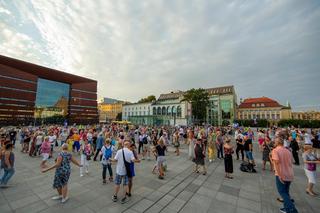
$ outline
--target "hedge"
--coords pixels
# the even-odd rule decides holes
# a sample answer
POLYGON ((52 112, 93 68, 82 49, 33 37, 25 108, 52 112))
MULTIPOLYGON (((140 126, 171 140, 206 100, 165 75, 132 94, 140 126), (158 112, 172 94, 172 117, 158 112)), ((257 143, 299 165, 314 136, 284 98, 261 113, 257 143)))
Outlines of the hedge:
MULTIPOLYGON (((275 124, 280 127, 289 127, 293 126, 299 128, 320 128, 320 120, 306 120, 286 119, 282 119, 275 124)), ((239 124, 240 126, 251 127, 268 127, 274 124, 275 122, 273 121, 271 122, 265 119, 259 119, 254 122, 254 120, 235 120, 234 122, 239 124)))

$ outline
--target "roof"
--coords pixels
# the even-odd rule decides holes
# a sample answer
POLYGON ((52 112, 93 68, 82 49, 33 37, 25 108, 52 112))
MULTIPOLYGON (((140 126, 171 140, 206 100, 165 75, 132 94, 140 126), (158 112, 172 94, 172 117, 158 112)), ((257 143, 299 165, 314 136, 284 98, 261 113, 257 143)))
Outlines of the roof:
POLYGON ((71 74, 57 70, 38 65, 24 61, 12 58, 6 56, 0 55, 0 64, 20 70, 37 76, 41 78, 47 79, 60 82, 72 84, 75 83, 80 83, 97 82, 94 80, 90 79, 71 74))
MULTIPOLYGON (((210 95, 215 95, 230 94, 234 93, 234 87, 232 86, 224 86, 222 87, 218 87, 205 89, 209 94, 210 95)), ((158 100, 162 101, 160 100, 178 99, 178 98, 183 96, 186 92, 182 91, 178 91, 180 92, 174 92, 163 94, 162 93, 158 99, 158 100)))
POLYGON ((276 101, 270 98, 266 97, 260 97, 256 98, 248 98, 244 100, 244 101, 240 103, 239 108, 249 108, 266 107, 284 107, 284 106, 280 104, 276 101))

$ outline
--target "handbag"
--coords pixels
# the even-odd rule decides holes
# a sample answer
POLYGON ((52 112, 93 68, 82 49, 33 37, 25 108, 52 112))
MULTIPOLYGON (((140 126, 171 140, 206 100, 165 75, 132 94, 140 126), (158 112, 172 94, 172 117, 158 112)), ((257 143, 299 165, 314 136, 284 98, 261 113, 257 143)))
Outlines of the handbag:
POLYGON ((312 171, 316 171, 316 164, 314 163, 307 163, 307 170, 312 171))
POLYGON ((130 163, 126 161, 124 153, 124 149, 122 149, 123 159, 126 170, 127 175, 130 179, 133 175, 132 174, 132 172, 130 167, 130 163))
POLYGON ((91 160, 91 155, 86 155, 86 160, 89 160, 87 161, 91 160))

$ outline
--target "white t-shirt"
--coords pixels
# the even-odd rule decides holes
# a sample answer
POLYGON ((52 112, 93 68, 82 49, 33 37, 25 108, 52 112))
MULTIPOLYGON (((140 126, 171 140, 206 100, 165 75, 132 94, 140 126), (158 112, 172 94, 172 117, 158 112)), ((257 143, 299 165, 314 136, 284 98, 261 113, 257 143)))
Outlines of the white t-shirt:
POLYGON ((49 139, 50 144, 51 143, 55 142, 56 138, 56 136, 54 135, 51 136, 50 134, 49 139))
POLYGON ((90 142, 93 138, 93 137, 92 133, 88 132, 90 133, 87 133, 87 138, 90 142))
POLYGON ((123 148, 123 149, 118 150, 114 158, 116 161, 117 159, 116 173, 121 176, 126 175, 126 170, 123 158, 123 154, 122 150, 124 150, 124 155, 127 162, 135 161, 134 160, 135 158, 133 152, 127 148, 123 148))
POLYGON ((307 133, 304 134, 304 138, 305 144, 313 145, 312 144, 312 142, 309 134, 307 133))
POLYGON ((36 145, 41 145, 43 140, 43 136, 42 135, 38 135, 36 138, 36 145))

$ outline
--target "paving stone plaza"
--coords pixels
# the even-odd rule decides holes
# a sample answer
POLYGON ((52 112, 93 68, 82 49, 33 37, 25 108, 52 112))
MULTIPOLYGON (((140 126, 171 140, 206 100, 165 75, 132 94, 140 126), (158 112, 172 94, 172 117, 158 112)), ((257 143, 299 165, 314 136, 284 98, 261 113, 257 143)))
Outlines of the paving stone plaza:
MULTIPOLYGON (((100 163, 91 161, 89 174, 80 178, 78 167, 73 165, 71 177, 69 181, 69 200, 64 204, 50 199, 57 192, 51 188, 55 170, 42 174, 39 167, 41 159, 39 157, 33 158, 16 150, 16 173, 10 182, 11 187, 0 190, 0 213, 13 212, 31 213, 38 212, 66 212, 89 213, 97 212, 101 213, 116 212, 148 212, 152 213, 161 212, 195 212, 200 213, 204 212, 221 213, 267 213, 278 212, 282 204, 276 201, 278 194, 275 187, 275 177, 269 170, 261 171, 261 154, 255 151, 258 174, 244 173, 239 170, 240 161, 234 160, 234 180, 224 178, 224 165, 222 160, 216 160, 208 166, 208 174, 205 176, 201 174, 192 173, 193 163, 187 159, 187 146, 183 144, 181 156, 175 156, 171 147, 167 157, 168 171, 164 180, 160 180, 151 172, 155 162, 145 160, 136 165, 136 176, 134 180, 133 196, 126 204, 115 203, 111 200, 114 189, 114 183, 102 184, 101 175, 102 169, 100 163)), ((317 213, 320 208, 320 197, 311 197, 305 193, 306 179, 302 166, 295 166, 295 179, 291 187, 291 194, 294 199, 299 212, 310 213, 317 213)), ((320 193, 320 187, 316 186, 315 191, 320 193)), ((52 159, 49 164, 53 163, 52 159)))

